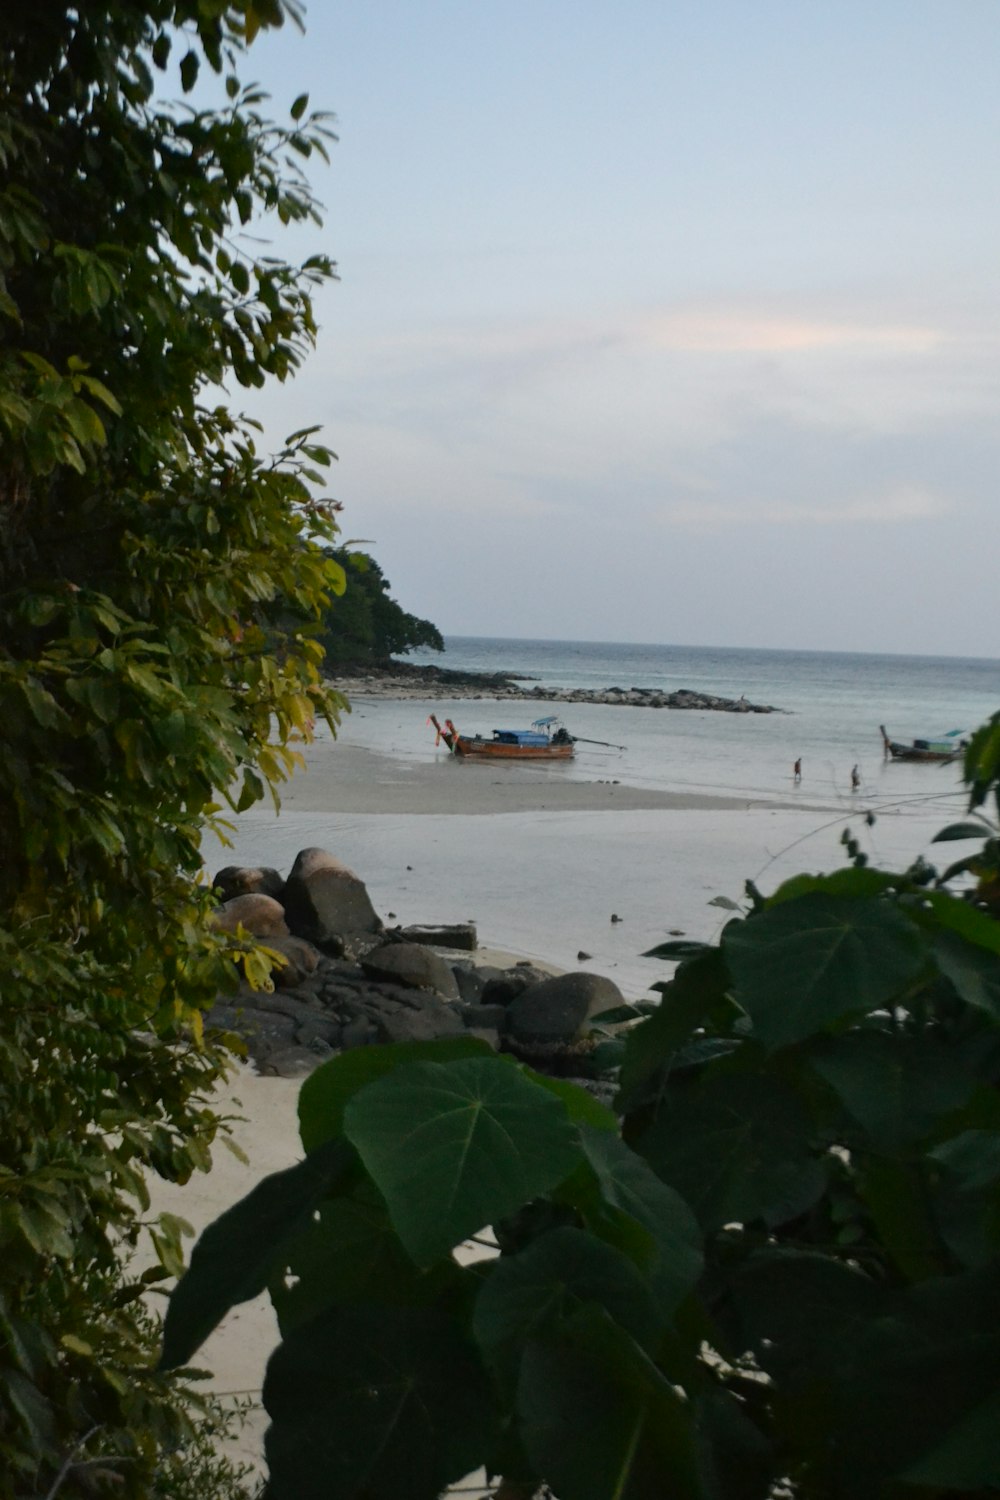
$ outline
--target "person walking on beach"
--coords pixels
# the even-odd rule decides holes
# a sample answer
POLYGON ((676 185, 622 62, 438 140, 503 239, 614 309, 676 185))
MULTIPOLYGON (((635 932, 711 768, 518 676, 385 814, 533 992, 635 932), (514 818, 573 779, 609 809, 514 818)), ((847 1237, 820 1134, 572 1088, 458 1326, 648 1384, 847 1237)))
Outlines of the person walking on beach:
POLYGON ((795 760, 793 774, 794 781, 797 783, 801 781, 801 769, 802 765, 801 756, 795 760))
POLYGON ((851 772, 851 788, 852 792, 856 792, 860 789, 861 780, 858 765, 855 764, 851 772))

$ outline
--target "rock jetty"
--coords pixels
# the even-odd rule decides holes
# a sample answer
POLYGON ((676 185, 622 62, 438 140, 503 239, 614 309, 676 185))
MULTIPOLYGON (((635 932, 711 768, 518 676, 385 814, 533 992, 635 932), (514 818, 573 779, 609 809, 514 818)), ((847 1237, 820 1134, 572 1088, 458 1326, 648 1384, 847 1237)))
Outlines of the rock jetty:
POLYGON ((772 713, 785 711, 772 705, 756 704, 743 697, 732 699, 685 688, 667 692, 660 689, 640 686, 613 686, 603 689, 555 688, 538 684, 526 686, 526 679, 516 680, 505 674, 483 674, 454 671, 434 666, 419 667, 395 662, 383 667, 375 667, 334 678, 332 684, 349 698, 363 696, 398 699, 449 700, 504 699, 526 701, 542 700, 548 703, 578 703, 734 713, 772 713))
POLYGON ((478 939, 474 923, 387 927, 375 911, 362 879, 327 850, 311 848, 300 851, 287 877, 270 867, 229 866, 219 871, 212 883, 219 902, 212 921, 222 931, 250 933, 275 954, 268 988, 255 987, 242 977, 233 993, 220 994, 205 1018, 207 1025, 239 1036, 260 1073, 301 1078, 337 1052, 360 1046, 472 1035, 549 1073, 576 1078, 605 1100, 613 1096, 613 1085, 599 1077, 592 1063, 596 1040, 591 1034, 594 1018, 626 1004, 612 980, 586 972, 551 975, 524 961, 504 969, 476 962, 478 939))

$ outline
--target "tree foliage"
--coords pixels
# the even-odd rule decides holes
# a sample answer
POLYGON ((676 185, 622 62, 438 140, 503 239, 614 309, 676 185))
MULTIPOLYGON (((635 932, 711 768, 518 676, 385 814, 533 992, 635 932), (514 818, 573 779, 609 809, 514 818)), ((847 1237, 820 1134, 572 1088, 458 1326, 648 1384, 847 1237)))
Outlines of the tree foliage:
POLYGON ((168 1472, 160 1458, 192 1433, 175 1381, 149 1370, 149 1331, 136 1302, 148 1281, 179 1267, 178 1224, 168 1218, 153 1230, 161 1266, 145 1274, 122 1269, 121 1248, 137 1245, 147 1205, 145 1172, 181 1180, 206 1163, 218 1122, 205 1100, 224 1055, 203 1040, 201 1016, 248 943, 212 934, 198 883, 201 836, 224 802, 245 808, 282 780, 295 761, 294 741, 318 713, 333 719, 340 703, 321 684, 316 629, 344 575, 322 549, 335 535, 335 507, 314 497, 330 454, 305 430, 271 458, 223 392, 293 375, 316 335, 310 294, 334 269, 325 255, 290 266, 241 234, 254 221, 273 227, 319 217, 301 165, 330 141, 328 123, 297 98, 286 127, 268 123, 260 90, 241 83, 236 70, 253 35, 296 11, 282 0, 90 0, 87 4, 6 2, 0 9, 0 1254, 0 1496, 152 1495, 168 1472), (160 102, 170 93, 189 95, 204 65, 219 77, 220 108, 160 102), (289 600, 298 624, 281 629, 289 600))
POLYGON ((444 644, 441 634, 431 622, 407 613, 390 595, 390 583, 375 560, 365 553, 338 547, 327 553, 344 571, 346 582, 344 593, 327 616, 319 639, 325 651, 327 663, 332 666, 383 662, 422 647, 442 652, 444 644))
POLYGON ((298 1106, 305 1161, 267 1180, 207 1230, 169 1306, 163 1363, 181 1365, 231 1303, 269 1284, 283 1339, 266 1372, 267 1451, 273 1500, 428 1500, 481 1463, 522 1496, 546 1480, 561 1500, 747 1500, 781 1494, 816 1500, 923 1500, 995 1495, 1000 1485, 1000 926, 996 918, 997 832, 977 809, 1000 798, 1000 714, 972 740, 964 762, 973 818, 941 832, 941 842, 976 838, 980 849, 939 874, 924 861, 897 873, 869 869, 849 833, 845 869, 791 879, 766 898, 754 888, 715 944, 665 943, 652 954, 678 962, 654 1012, 626 1036, 616 1117, 575 1086, 541 1077, 473 1040, 360 1051, 331 1060, 304 1084, 298 1106), (500 1253, 460 1265, 455 1249, 492 1225, 500 1253))

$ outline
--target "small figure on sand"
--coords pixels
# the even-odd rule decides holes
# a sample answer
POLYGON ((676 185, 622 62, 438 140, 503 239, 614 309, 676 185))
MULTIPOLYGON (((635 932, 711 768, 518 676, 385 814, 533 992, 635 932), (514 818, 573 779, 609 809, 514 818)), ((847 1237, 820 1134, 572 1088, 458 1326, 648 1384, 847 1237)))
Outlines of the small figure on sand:
POLYGON ((855 764, 851 772, 851 788, 852 792, 857 792, 860 788, 861 781, 858 764, 855 764))
POLYGON ((802 768, 801 756, 794 761, 793 778, 796 783, 801 782, 802 768))

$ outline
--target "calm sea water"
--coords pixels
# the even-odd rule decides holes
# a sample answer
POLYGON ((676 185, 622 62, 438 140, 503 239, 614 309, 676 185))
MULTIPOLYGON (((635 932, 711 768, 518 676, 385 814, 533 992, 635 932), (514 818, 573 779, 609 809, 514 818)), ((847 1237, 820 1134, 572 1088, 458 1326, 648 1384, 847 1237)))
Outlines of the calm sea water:
MULTIPOLYGON (((580 746, 572 774, 592 779, 603 763, 607 773, 636 784, 683 791, 726 792, 752 797, 838 797, 849 792, 851 767, 859 765, 864 795, 880 799, 928 798, 957 786, 958 768, 885 763, 879 726, 884 723, 892 738, 937 737, 955 729, 969 733, 1000 707, 1000 660, 946 658, 459 637, 448 637, 445 654, 421 653, 410 659, 463 670, 507 672, 535 686, 558 688, 646 687, 668 691, 687 688, 773 706, 783 711, 767 715, 665 710, 597 705, 555 706, 572 733, 627 746, 620 754, 580 746), (803 763, 802 784, 793 788, 791 767, 800 756, 803 763)), ((456 704, 456 722, 472 731, 498 727, 499 717, 516 726, 543 711, 527 705, 456 704)))
MULTIPOLYGON (((663 974, 664 964, 640 955, 671 930, 710 940, 726 917, 712 898, 740 898, 746 876, 768 889, 799 870, 830 870, 843 862, 840 831, 851 826, 874 863, 898 868, 924 849, 938 864, 940 851, 928 842, 942 824, 963 815, 964 799, 958 766, 884 763, 879 723, 897 740, 975 728, 1000 707, 1000 661, 468 638, 449 638, 445 655, 423 657, 452 668, 514 673, 544 686, 688 688, 774 705, 784 712, 761 715, 590 705, 553 705, 573 734, 626 747, 616 751, 580 743, 575 760, 538 768, 553 779, 612 780, 661 790, 726 796, 726 810, 471 815, 299 813, 286 809, 278 820, 263 807, 241 817, 236 847, 220 861, 289 865, 298 848, 318 843, 338 854, 365 878, 378 910, 411 921, 477 920, 482 941, 574 968, 583 949, 587 967, 615 978, 627 993, 639 994, 663 974), (858 764, 862 790, 852 794, 849 773, 858 764), (803 761, 802 784, 793 784, 795 758, 803 761)), ((426 723, 430 703, 360 698, 338 737, 408 763, 444 759, 443 772, 515 782, 523 767, 448 763, 426 723)), ((547 711, 546 699, 530 702, 460 700, 433 705, 469 732, 522 726, 547 711)))

